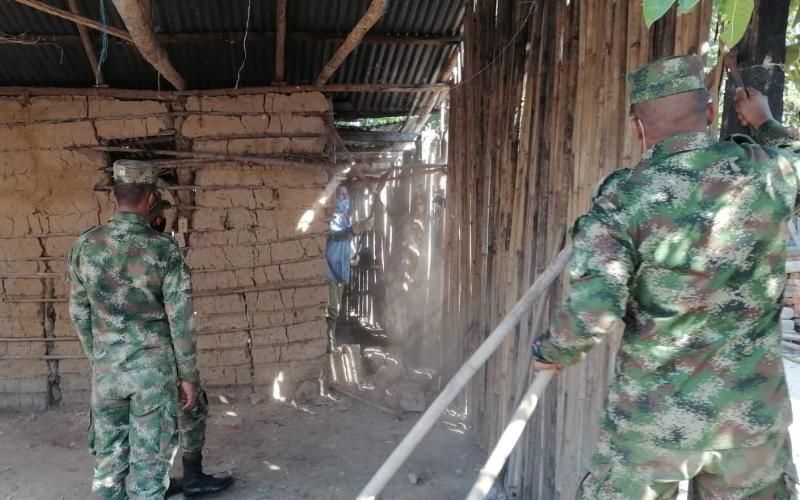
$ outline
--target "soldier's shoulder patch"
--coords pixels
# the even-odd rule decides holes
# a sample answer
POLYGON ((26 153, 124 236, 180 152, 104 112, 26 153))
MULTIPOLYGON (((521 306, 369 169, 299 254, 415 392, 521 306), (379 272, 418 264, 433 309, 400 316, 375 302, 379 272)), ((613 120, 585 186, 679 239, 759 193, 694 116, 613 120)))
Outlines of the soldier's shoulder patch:
POLYGON ((615 170, 610 172, 603 177, 596 186, 593 193, 592 200, 596 200, 605 194, 619 182, 627 178, 632 170, 633 169, 626 168, 615 170))

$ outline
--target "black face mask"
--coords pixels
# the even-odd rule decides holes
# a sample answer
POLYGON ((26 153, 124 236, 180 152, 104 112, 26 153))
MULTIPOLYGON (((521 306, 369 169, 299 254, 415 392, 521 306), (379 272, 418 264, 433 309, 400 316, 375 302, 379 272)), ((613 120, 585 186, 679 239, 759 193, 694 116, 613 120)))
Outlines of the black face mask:
POLYGON ((163 233, 166 227, 166 219, 162 217, 157 217, 150 224, 151 228, 161 233, 163 233))

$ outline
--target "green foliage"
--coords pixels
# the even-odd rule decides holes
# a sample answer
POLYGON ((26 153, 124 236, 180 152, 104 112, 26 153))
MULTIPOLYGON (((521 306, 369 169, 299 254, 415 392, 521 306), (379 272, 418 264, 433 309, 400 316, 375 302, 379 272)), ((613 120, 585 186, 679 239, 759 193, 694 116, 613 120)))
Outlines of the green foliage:
POLYGON ((685 14, 691 12, 699 1, 700 0, 679 0, 678 13, 680 15, 685 14))
POLYGON ((722 0, 718 7, 721 18, 724 24, 723 32, 720 35, 720 40, 725 43, 728 47, 733 47, 743 38, 751 19, 754 9, 754 0, 722 0))
POLYGON ((644 20, 648 28, 664 15, 672 6, 675 2, 675 0, 644 0, 643 5, 644 20))
MULTIPOLYGON (((732 47, 742 39, 751 19, 754 8, 754 0, 715 0, 714 5, 719 14, 724 27, 719 39, 729 47, 732 47)), ((665 15, 677 0, 643 0, 643 6, 644 20, 648 27, 665 15)), ((695 0, 678 0, 678 15, 690 13, 699 2, 695 0)))

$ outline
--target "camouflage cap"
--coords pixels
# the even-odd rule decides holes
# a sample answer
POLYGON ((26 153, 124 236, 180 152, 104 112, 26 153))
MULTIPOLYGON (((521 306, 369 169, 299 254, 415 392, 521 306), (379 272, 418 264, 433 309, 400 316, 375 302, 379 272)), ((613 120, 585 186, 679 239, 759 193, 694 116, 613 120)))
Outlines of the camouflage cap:
POLYGON ((638 68, 627 75, 627 84, 630 96, 630 103, 634 104, 694 90, 705 89, 704 63, 697 55, 690 56, 677 56, 660 59, 649 63, 638 68))
POLYGON ((158 180, 158 167, 153 163, 134 160, 123 159, 115 161, 113 167, 113 175, 115 184, 128 184, 151 185, 156 185, 158 180))

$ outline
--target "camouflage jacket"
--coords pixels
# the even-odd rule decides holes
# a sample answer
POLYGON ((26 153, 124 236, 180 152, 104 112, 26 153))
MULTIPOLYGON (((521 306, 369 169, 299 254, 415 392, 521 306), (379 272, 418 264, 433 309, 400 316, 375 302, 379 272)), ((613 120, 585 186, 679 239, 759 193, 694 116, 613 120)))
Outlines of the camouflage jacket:
POLYGON ((76 327, 83 349, 96 368, 125 370, 162 362, 176 364, 179 378, 188 381, 199 380, 196 364, 196 337, 190 272, 174 240, 150 228, 145 219, 134 213, 116 213, 107 225, 92 229, 81 235, 70 253, 66 279, 71 282, 70 315, 76 327))
POLYGON ((605 182, 589 213, 576 222, 568 296, 548 335, 543 338, 538 350, 547 361, 572 365, 609 333, 620 319, 626 325, 601 426, 616 439, 666 449, 708 450, 758 446, 777 433, 784 432, 791 421, 791 408, 783 367, 779 316, 783 303, 787 233, 786 223, 799 205, 800 158, 794 154, 800 145, 778 122, 768 122, 756 133, 759 142, 787 149, 714 141, 702 133, 679 135, 650 148, 636 167, 621 171, 605 182))

